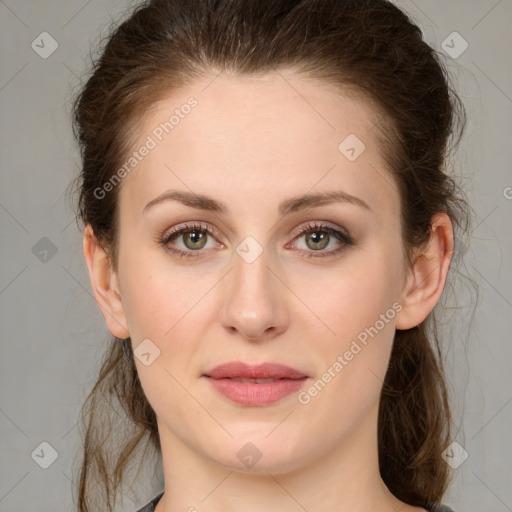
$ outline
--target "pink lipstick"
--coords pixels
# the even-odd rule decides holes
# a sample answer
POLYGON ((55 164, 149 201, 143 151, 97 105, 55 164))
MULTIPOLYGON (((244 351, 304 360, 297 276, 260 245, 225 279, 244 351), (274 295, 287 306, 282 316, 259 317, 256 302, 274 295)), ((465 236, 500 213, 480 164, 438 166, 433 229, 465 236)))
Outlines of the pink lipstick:
POLYGON ((258 365, 250 365, 240 362, 233 362, 220 365, 202 375, 207 378, 217 392, 234 402, 249 406, 264 406, 275 402, 299 390, 308 378, 304 373, 284 365, 272 363, 265 363, 258 365))

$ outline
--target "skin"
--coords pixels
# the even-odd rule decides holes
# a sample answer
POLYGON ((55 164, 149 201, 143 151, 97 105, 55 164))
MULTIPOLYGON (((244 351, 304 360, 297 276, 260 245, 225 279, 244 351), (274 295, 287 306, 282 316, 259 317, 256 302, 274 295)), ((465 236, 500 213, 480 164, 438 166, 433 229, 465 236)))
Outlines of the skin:
MULTIPOLYGON (((411 268, 406 263, 401 236, 399 192, 384 160, 375 129, 376 114, 365 100, 341 95, 326 84, 285 71, 251 78, 221 74, 212 82, 213 75, 199 80, 156 103, 139 127, 138 148, 152 131, 192 95, 199 103, 121 183, 119 202, 120 221, 117 269, 87 226, 84 232, 84 253, 95 295, 110 332, 120 338, 131 337, 134 351, 142 341, 149 338, 161 353, 148 367, 135 358, 143 389, 158 417, 166 491, 156 508, 157 512, 194 510, 251 512, 258 511, 420 511, 397 500, 385 486, 378 472, 377 416, 380 393, 389 359, 395 329, 406 329, 422 323, 441 297, 453 251, 452 224, 445 214, 434 215, 431 241, 416 251, 411 268), (300 370, 310 377, 303 389, 308 389, 351 345, 356 336, 374 323, 395 304, 402 308, 307 405, 299 402, 295 393, 269 406, 249 407, 234 403, 217 393, 202 376, 205 371, 228 361, 278 362, 300 370), (201 258, 186 258, 170 254, 158 240, 171 228, 193 220, 216 230, 218 236, 209 237, 201 258), (348 202, 335 202, 280 215, 277 206, 290 197, 339 189, 366 202, 368 209, 348 202), (228 214, 205 211, 167 200, 143 212, 145 205, 170 189, 205 194, 229 207, 228 214), (345 246, 332 235, 328 247, 319 249, 295 230, 315 221, 350 232, 355 244, 345 246), (355 161, 349 161, 337 148, 349 134, 356 134, 367 148, 355 161), (262 253, 250 264, 237 254, 236 248, 249 235, 261 245, 262 253), (263 456, 253 467, 245 468, 236 453, 250 441, 263 456), (341 253, 321 258, 317 254, 341 247, 341 253)), ((182 235, 168 245, 191 253, 195 246, 182 235)))

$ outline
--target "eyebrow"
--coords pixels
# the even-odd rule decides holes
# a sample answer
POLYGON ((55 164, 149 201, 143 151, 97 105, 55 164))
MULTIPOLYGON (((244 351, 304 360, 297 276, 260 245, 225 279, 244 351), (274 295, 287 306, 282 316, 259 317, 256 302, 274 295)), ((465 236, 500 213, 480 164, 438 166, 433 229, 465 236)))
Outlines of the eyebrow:
MULTIPOLYGON (((296 196, 288 199, 282 202, 279 206, 279 214, 283 216, 303 209, 315 207, 333 203, 347 203, 359 206, 371 211, 371 209, 366 202, 359 198, 346 193, 342 191, 329 191, 296 196)), ((205 195, 186 191, 168 191, 148 202, 143 210, 143 213, 158 205, 168 201, 176 201, 193 208, 201 210, 224 214, 229 214, 229 208, 225 204, 205 195)))

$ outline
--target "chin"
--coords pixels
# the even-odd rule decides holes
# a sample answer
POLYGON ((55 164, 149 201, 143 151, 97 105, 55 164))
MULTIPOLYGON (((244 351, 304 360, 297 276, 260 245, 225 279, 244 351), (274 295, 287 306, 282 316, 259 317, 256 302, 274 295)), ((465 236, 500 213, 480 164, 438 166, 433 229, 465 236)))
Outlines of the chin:
MULTIPOLYGON (((299 469, 315 458, 313 453, 309 451, 303 440, 291 438, 285 431, 279 435, 275 432, 269 435, 270 430, 266 424, 266 428, 248 433, 238 435, 224 443, 219 443, 214 446, 205 447, 209 458, 225 468, 235 472, 266 476, 268 477, 268 473, 275 474, 294 472, 299 469)), ((319 449, 311 447, 315 452, 319 449)))

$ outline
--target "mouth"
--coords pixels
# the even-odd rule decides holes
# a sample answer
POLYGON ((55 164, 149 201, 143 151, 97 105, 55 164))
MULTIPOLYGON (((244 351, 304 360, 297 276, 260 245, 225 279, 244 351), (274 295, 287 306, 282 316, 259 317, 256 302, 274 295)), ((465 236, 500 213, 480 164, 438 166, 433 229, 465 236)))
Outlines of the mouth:
POLYGON ((282 379, 268 378, 259 378, 253 379, 241 378, 236 377, 230 379, 235 382, 253 383, 262 384, 260 383, 274 382, 282 379))
POLYGON ((276 402, 297 391, 302 387, 309 376, 298 370, 284 365, 272 363, 265 363, 258 365, 250 365, 240 362, 233 362, 220 365, 202 375, 210 382, 215 391, 231 401, 247 406, 263 406, 276 402))

